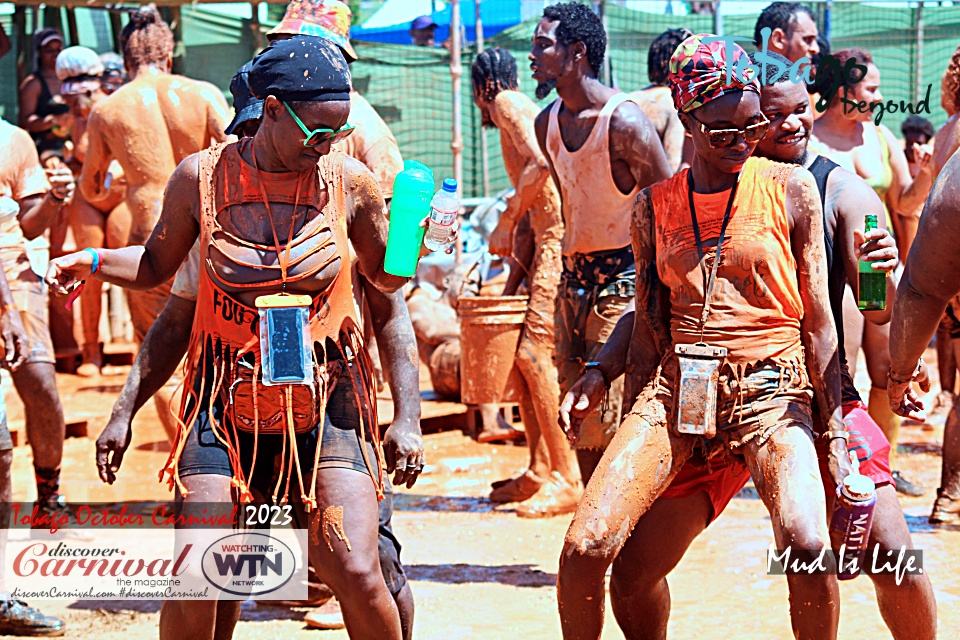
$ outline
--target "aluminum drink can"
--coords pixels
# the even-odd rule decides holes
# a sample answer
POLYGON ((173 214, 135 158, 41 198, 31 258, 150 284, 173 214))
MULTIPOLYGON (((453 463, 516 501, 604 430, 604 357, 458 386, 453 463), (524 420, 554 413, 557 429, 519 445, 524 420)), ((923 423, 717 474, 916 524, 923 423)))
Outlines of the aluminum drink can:
POLYGON ((837 556, 837 575, 839 580, 847 580, 855 578, 859 574, 868 550, 868 546, 874 510, 877 500, 875 483, 869 478, 857 472, 848 474, 838 489, 829 529, 831 544, 837 556), (841 556, 841 546, 844 550, 841 556))

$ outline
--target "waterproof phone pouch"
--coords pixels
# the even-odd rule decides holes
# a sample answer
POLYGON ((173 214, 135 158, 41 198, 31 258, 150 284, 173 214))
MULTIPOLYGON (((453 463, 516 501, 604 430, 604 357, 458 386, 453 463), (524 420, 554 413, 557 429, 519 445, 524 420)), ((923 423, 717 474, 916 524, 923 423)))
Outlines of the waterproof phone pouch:
POLYGON ((677 412, 676 432, 682 434, 694 434, 712 438, 716 433, 716 407, 720 370, 727 354, 727 348, 710 346, 703 343, 674 345, 679 364, 679 378, 677 400, 677 412))
POLYGON ((309 312, 312 299, 305 295, 276 294, 257 297, 255 302, 259 315, 262 384, 269 386, 296 384, 314 385, 314 353, 309 328, 309 312))

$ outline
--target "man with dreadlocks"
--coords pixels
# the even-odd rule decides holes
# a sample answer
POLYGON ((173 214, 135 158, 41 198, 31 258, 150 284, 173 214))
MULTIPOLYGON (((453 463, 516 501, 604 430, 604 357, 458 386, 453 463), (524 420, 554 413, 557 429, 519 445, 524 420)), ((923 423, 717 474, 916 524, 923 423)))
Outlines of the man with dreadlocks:
MULTIPOLYGON (((599 352, 634 293, 635 271, 629 231, 632 203, 640 190, 673 174, 654 126, 629 95, 601 84, 599 77, 606 49, 606 34, 600 19, 584 4, 570 2, 546 7, 534 33, 530 59, 539 100, 545 98, 555 87, 560 97, 538 115, 535 122, 536 137, 561 192, 564 233, 561 243, 563 267, 556 311, 556 356, 561 392, 565 393, 599 352)), ((622 382, 612 383, 606 405, 589 416, 578 431, 568 431, 568 437, 575 442, 582 480, 586 483, 619 424, 622 382)))
POLYGON ((678 45, 693 33, 685 28, 667 30, 658 36, 651 44, 648 54, 648 78, 652 84, 630 95, 650 119, 657 131, 672 170, 678 171, 682 163, 685 137, 683 128, 673 104, 667 80, 669 72, 669 60, 678 45))
MULTIPOLYGON (((120 164, 127 182, 126 201, 131 217, 128 245, 139 245, 145 242, 158 220, 165 186, 177 165, 186 157, 225 139, 224 128, 228 120, 228 108, 220 90, 210 84, 171 74, 174 43, 172 32, 154 7, 145 7, 131 13, 130 20, 121 33, 122 54, 131 81, 98 103, 91 112, 88 124, 88 147, 79 183, 82 194, 89 204, 97 206, 110 199, 112 178, 108 168, 113 159, 120 164)), ((139 344, 170 296, 170 282, 146 291, 129 291, 127 295, 136 338, 139 344)), ((167 409, 170 398, 169 391, 156 395, 158 410, 168 435, 172 439, 176 429, 167 409)))
POLYGON ((520 406, 526 408, 524 424, 531 456, 530 467, 523 475, 494 489, 490 499, 496 502, 527 501, 516 510, 520 517, 540 517, 557 515, 575 510, 581 491, 579 472, 563 432, 557 421, 560 391, 554 359, 555 345, 554 317, 561 267, 561 241, 563 234, 559 193, 550 175, 548 165, 536 141, 534 123, 538 110, 532 100, 519 91, 516 60, 505 49, 491 48, 479 53, 472 66, 474 100, 481 112, 483 126, 499 128, 503 156, 508 175, 516 190, 490 239, 490 252, 505 256, 511 256, 514 232, 520 219, 529 212, 535 243, 535 252, 527 277, 530 297, 515 361, 524 381, 520 406), (536 455, 542 438, 547 456, 536 455))

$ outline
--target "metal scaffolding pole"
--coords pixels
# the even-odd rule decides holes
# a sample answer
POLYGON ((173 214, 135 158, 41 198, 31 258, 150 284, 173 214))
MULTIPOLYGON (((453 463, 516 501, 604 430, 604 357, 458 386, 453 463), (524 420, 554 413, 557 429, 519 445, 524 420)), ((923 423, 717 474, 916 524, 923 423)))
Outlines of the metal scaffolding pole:
POLYGON ((923 76, 922 71, 923 67, 924 37, 923 3, 921 1, 916 8, 916 48, 914 68, 915 70, 915 100, 918 101, 922 99, 923 95, 923 76))
MULTIPOLYGON (((489 148, 486 129, 481 125, 479 132, 481 147, 481 163, 482 175, 483 197, 489 196, 490 189, 489 168, 489 158, 488 156, 489 148)), ((481 4, 480 0, 474 0, 475 12, 475 28, 477 52, 479 55, 484 49, 484 41, 481 14, 481 4)))
MULTIPOLYGON (((450 71, 452 80, 452 140, 451 145, 453 160, 453 173, 458 185, 458 195, 462 198, 463 161, 462 112, 461 79, 462 75, 461 56, 461 23, 460 4, 459 0, 452 0, 451 5, 452 12, 450 29, 451 49, 450 71)), ((462 243, 459 238, 456 243, 456 263, 460 262, 462 254, 462 243)))

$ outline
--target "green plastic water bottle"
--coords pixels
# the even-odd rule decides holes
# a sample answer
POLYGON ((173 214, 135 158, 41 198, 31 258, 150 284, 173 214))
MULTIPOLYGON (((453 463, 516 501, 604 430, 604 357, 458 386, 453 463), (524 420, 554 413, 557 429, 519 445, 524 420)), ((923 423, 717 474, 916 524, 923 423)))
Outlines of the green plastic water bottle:
POLYGON ((418 225, 430 212, 430 201, 434 194, 434 179, 433 172, 419 161, 404 161, 404 170, 396 175, 390 210, 390 219, 384 269, 389 274, 402 277, 411 277, 415 275, 419 260, 421 246, 426 229, 418 225))
MULTIPOLYGON (((870 311, 885 309, 886 297, 886 273, 873 269, 872 263, 865 261, 861 258, 858 262, 858 309, 870 311)), ((865 233, 875 229, 878 225, 876 214, 866 214, 865 233)))

